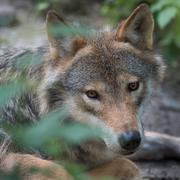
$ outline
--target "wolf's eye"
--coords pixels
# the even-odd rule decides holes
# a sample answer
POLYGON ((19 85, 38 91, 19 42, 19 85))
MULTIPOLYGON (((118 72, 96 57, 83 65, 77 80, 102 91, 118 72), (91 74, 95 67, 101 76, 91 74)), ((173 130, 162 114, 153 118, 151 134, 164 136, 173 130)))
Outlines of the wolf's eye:
POLYGON ((94 99, 98 99, 99 98, 99 94, 94 90, 89 90, 85 92, 87 93, 86 94, 88 98, 94 99))
POLYGON ((135 82, 132 82, 128 84, 128 89, 131 93, 131 91, 136 91, 139 87, 139 81, 135 82))

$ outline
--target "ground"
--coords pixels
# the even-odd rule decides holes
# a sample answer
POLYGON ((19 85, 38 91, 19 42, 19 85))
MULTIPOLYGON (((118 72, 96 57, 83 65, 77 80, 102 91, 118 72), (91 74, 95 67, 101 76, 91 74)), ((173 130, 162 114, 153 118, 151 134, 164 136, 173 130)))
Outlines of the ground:
MULTIPOLYGON (((161 83, 163 84, 153 92, 152 99, 147 108, 143 117, 143 119, 145 130, 150 130, 165 133, 176 136, 180 136, 180 130, 179 132, 180 124, 180 94, 179 96, 180 88, 180 73, 174 73, 175 69, 169 68, 167 71, 165 80, 161 83)), ((31 47, 43 45, 46 40, 45 29, 45 25, 41 19, 36 17, 31 14, 31 16, 23 11, 21 10, 14 14, 19 17, 19 21, 20 21, 18 26, 11 27, 0 27, 0 46, 5 46, 9 45, 21 48, 22 47, 31 47)), ((180 162, 172 160, 168 160, 164 161, 148 162, 150 161, 142 162, 136 162, 142 171, 143 176, 148 177, 165 178, 170 179, 180 178, 180 162)), ((92 14, 85 17, 79 16, 75 16, 69 15, 66 19, 76 20, 77 21, 86 22, 86 24, 92 24, 100 27, 106 21, 99 16, 92 14), (96 21, 92 20, 96 18, 96 21)), ((2 7, 1 5, 0 12, 1 16, 2 7)), ((96 8, 95 11, 97 13, 96 8)))
MULTIPOLYGON (((151 102, 148 107, 145 111, 144 117, 143 119, 145 130, 149 130, 168 134, 175 136, 180 136, 180 130, 179 132, 180 122, 180 98, 179 94, 180 90, 180 76, 176 75, 175 77, 171 69, 167 69, 166 77, 164 81, 162 82, 161 87, 154 91, 151 102)), ((180 178, 180 162, 171 160, 165 160, 167 161, 145 162, 138 162, 139 167, 142 169, 142 173, 144 176, 157 177, 163 177, 175 179, 176 178, 180 178)))

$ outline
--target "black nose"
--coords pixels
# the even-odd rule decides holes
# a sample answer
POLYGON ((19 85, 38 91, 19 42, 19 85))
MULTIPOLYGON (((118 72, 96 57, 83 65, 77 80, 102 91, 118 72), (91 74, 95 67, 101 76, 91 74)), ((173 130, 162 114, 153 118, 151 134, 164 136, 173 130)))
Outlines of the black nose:
POLYGON ((139 146, 141 142, 141 137, 139 132, 137 131, 128 131, 128 132, 121 134, 118 139, 120 144, 122 148, 123 149, 128 151, 132 151, 136 150, 139 146))

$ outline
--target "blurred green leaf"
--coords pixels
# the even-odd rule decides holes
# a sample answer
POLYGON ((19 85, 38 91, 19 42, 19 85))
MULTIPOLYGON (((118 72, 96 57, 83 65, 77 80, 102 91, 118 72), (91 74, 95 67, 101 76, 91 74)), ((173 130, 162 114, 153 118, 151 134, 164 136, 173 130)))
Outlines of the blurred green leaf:
POLYGON ((178 45, 176 46, 180 48, 180 33, 175 36, 177 37, 174 37, 175 44, 178 45))
POLYGON ((36 5, 36 9, 39 11, 42 11, 47 9, 49 6, 50 5, 49 2, 40 2, 36 5))
POLYGON ((168 22, 169 24, 174 17, 175 19, 175 17, 177 13, 177 9, 174 7, 166 7, 166 8, 159 12, 158 15, 157 19, 158 23, 158 24, 162 30, 165 26, 167 26, 168 22))
POLYGON ((19 170, 16 169, 10 172, 8 172, 0 171, 0 179, 3 180, 20 180, 21 178, 20 179, 20 174, 21 174, 19 170))
MULTIPOLYGON (((47 114, 47 116, 41 118, 37 123, 33 125, 28 127, 24 126, 16 126, 16 128, 12 127, 8 127, 10 135, 11 134, 15 134, 14 137, 20 144, 24 144, 29 147, 40 147, 48 143, 57 145, 55 140, 64 140, 66 143, 71 144, 77 144, 81 142, 83 142, 90 139, 94 139, 100 137, 102 134, 100 130, 77 122, 65 124, 63 122, 67 117, 67 112, 63 110, 63 111, 52 112, 47 114), (19 130, 14 132, 14 129, 19 130), (39 137, 41 138, 36 138, 39 137)), ((56 151, 56 149, 51 149, 51 151, 56 151)))
POLYGON ((90 139, 95 139, 101 136, 101 134, 100 130, 99 130, 87 125, 78 123, 76 122, 77 123, 72 123, 68 125, 61 126, 60 135, 60 136, 68 142, 77 144, 81 142, 83 142, 90 139))
POLYGON ((35 52, 25 52, 25 53, 16 59, 16 65, 15 63, 16 68, 20 69, 24 69, 32 67, 42 63, 43 59, 43 55, 39 54, 41 53, 35 52))
POLYGON ((80 36, 88 36, 89 30, 89 29, 91 29, 86 26, 74 26, 70 27, 62 24, 58 25, 55 25, 50 27, 49 29, 50 33, 54 35, 57 38, 63 38, 67 36, 79 35, 80 36))
POLYGON ((60 130, 59 127, 60 127, 60 123, 67 117, 67 113, 66 112, 62 110, 63 111, 51 112, 46 115, 46 116, 41 118, 41 120, 39 120, 39 122, 31 127, 27 128, 22 140, 23 140, 24 143, 28 142, 27 146, 28 145, 29 145, 33 147, 39 147, 47 142, 52 140, 53 138, 57 138, 60 130), (36 137, 41 137, 40 139, 36 137))
POLYGON ((171 1, 167 0, 159 0, 155 2, 151 7, 152 12, 156 12, 159 11, 167 5, 171 3, 171 1))
POLYGON ((21 94, 25 89, 25 84, 26 84, 24 79, 18 78, 20 79, 15 79, 15 81, 14 82, 10 82, 5 84, 2 84, 0 87, 0 92, 1 96, 0 101, 0 107, 2 107, 7 104, 8 101, 13 98, 19 94, 21 94))

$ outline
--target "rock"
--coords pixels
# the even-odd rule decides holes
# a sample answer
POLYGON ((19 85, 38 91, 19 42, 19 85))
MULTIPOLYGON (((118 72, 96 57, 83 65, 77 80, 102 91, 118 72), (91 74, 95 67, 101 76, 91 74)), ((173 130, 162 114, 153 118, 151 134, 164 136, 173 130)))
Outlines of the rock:
POLYGON ((180 176, 180 170, 179 172, 180 166, 180 162, 173 160, 164 160, 162 161, 146 161, 136 162, 136 163, 138 166, 140 168, 142 177, 144 177, 144 179, 157 180, 178 180, 180 176))

